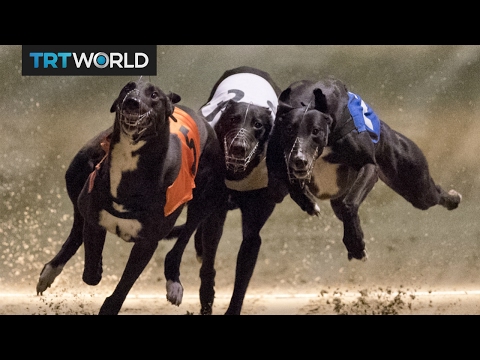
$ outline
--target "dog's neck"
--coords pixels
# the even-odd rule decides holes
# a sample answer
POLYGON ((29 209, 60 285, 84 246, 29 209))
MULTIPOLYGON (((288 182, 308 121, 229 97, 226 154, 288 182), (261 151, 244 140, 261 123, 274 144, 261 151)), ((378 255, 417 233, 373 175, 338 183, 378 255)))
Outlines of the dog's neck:
POLYGON ((242 189, 241 191, 246 191, 246 187, 250 190, 254 190, 259 188, 266 187, 265 182, 269 179, 262 176, 257 179, 252 180, 252 177, 258 177, 259 174, 264 174, 263 170, 259 169, 259 167, 266 167, 266 162, 265 162, 267 147, 267 142, 262 145, 263 150, 260 152, 258 152, 243 172, 235 172, 231 170, 227 169, 226 176, 226 183, 228 187, 234 190, 242 189), (248 188, 248 187, 254 186, 252 188, 248 188))
MULTIPOLYGON (((136 143, 127 135, 120 131, 114 131, 111 143, 108 157, 110 173, 109 178, 110 193, 115 203, 120 204, 124 204, 129 203, 129 198, 134 198, 145 197, 148 204, 148 198, 161 192, 165 175, 165 165, 168 154, 170 135, 168 128, 156 137, 151 137, 147 140, 141 140, 136 143)), ((123 209, 116 209, 120 211, 123 209)))
POLYGON ((336 118, 334 123, 331 129, 328 140, 328 145, 331 146, 335 142, 340 139, 353 130, 356 129, 354 121, 346 104, 343 113, 337 118, 336 118))

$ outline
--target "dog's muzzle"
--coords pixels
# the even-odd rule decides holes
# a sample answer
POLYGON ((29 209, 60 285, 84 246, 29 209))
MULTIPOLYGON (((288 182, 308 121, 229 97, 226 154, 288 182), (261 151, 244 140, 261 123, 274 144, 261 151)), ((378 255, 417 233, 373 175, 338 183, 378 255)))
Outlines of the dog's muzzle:
POLYGON ((248 165, 254 157, 257 151, 259 144, 256 138, 243 128, 242 128, 237 132, 231 131, 224 136, 224 151, 227 170, 235 172, 245 172, 248 165))
POLYGON ((315 150, 312 156, 307 156, 303 149, 305 148, 302 143, 302 139, 297 137, 292 147, 289 152, 284 152, 285 161, 287 166, 288 178, 291 184, 296 181, 300 182, 301 186, 303 187, 305 183, 309 182, 311 179, 314 166, 316 160, 318 156, 318 146, 315 150))
POLYGON ((153 126, 153 120, 151 116, 153 112, 153 110, 143 103, 138 96, 139 92, 138 89, 134 89, 127 94, 118 110, 118 114, 121 127, 123 133, 132 138, 133 142, 136 143, 140 140, 146 131, 148 129, 153 126))

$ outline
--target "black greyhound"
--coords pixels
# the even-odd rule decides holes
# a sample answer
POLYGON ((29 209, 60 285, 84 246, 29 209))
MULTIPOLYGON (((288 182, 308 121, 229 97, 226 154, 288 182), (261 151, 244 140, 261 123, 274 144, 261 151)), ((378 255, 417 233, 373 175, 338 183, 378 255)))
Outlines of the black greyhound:
MULTIPOLYGON (((216 207, 216 219, 221 221, 222 229, 228 210, 239 208, 242 215, 242 242, 237 258, 234 291, 226 314, 240 314, 247 288, 255 267, 261 244, 260 231, 272 213, 279 198, 283 199, 288 192, 277 194, 275 189, 268 188, 268 177, 266 165, 267 146, 274 120, 279 96, 281 91, 268 73, 252 67, 242 66, 224 72, 212 89, 206 104, 199 109, 215 130, 223 152, 226 168, 225 182, 229 190, 229 202, 216 207)), ((201 314, 211 314, 214 294, 214 281, 215 271, 212 263, 209 271, 210 277, 207 283, 207 268, 203 263, 205 275, 201 282, 204 288, 210 287, 208 298, 201 298, 201 314)), ((314 214, 319 212, 318 204, 304 196, 302 190, 296 193, 292 192, 292 197, 303 208, 314 214)), ((202 256, 200 246, 208 223, 202 223, 195 234, 195 243, 197 250, 197 255, 202 256)), ((174 236, 183 226, 177 226, 170 236, 174 236)), ((216 246, 209 249, 216 252, 216 246)), ((211 259, 215 255, 208 254, 211 259)))
POLYGON ((446 192, 434 182, 429 172, 427 160, 419 147, 409 139, 391 128, 376 116, 372 109, 357 95, 348 91, 343 82, 332 77, 317 82, 308 80, 293 82, 280 96, 276 119, 269 143, 267 158, 270 185, 288 191, 303 191, 308 195, 323 200, 329 199, 335 214, 343 223, 344 227, 343 241, 348 251, 348 259, 366 260, 367 255, 358 213, 358 209, 379 178, 392 189, 418 209, 425 210, 435 205, 441 205, 450 210, 457 208, 461 200, 461 195, 454 190, 446 192))
MULTIPOLYGON (((115 112, 114 125, 91 140, 75 156, 66 173, 67 190, 74 207, 74 220, 70 235, 57 255, 43 267, 37 286, 37 294, 42 294, 60 273, 67 262, 83 243, 85 251, 84 282, 90 285, 98 285, 102 276, 102 254, 107 230, 126 241, 134 243, 123 274, 112 295, 106 298, 98 314, 118 314, 129 291, 152 257, 160 241, 170 232, 185 204, 188 203, 186 226, 165 258, 165 274, 167 281, 167 299, 176 306, 182 302, 183 290, 179 277, 180 262, 186 245, 200 222, 208 218, 217 203, 226 202, 226 189, 222 176, 224 172, 223 157, 215 133, 202 116, 187 107, 175 104, 181 100, 174 92, 167 95, 158 87, 144 81, 127 83, 111 107, 111 112, 115 112)), ((205 239, 215 239, 221 235, 213 225, 205 229, 205 239)))

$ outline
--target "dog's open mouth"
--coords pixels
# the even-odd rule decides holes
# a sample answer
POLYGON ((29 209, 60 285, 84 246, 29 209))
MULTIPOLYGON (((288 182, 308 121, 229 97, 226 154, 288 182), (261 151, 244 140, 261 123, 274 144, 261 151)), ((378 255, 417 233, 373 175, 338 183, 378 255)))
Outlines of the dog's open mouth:
POLYGON ((309 180, 311 176, 312 171, 311 167, 310 169, 302 170, 297 170, 290 167, 290 170, 294 178, 298 179, 299 180, 309 180))
POLYGON ((131 113, 127 111, 120 111, 120 122, 122 126, 122 130, 128 135, 136 134, 140 135, 144 132, 150 127, 152 123, 149 118, 152 112, 152 109, 142 114, 136 113, 131 113))
POLYGON ((312 155, 307 157, 298 155, 301 153, 302 144, 301 139, 297 138, 294 144, 290 150, 285 152, 284 156, 287 167, 288 174, 288 178, 291 183, 298 180, 302 185, 311 180, 311 179, 315 162, 318 156, 318 146, 312 155))
POLYGON ((231 131, 224 136, 224 151, 227 170, 235 173, 240 172, 245 172, 249 164, 252 160, 257 152, 259 144, 255 137, 242 128, 239 132, 231 131))
POLYGON ((153 110, 143 103, 138 96, 139 92, 138 89, 134 89, 126 95, 119 109, 119 119, 122 131, 136 142, 138 142, 147 129, 151 127, 153 123, 152 116, 153 110))

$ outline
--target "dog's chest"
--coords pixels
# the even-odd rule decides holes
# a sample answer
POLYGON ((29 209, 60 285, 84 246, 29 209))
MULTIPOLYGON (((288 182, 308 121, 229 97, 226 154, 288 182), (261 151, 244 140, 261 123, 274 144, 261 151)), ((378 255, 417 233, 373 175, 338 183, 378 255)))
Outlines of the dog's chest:
MULTIPOLYGON (((145 143, 145 141, 140 141, 136 144, 132 145, 126 142, 127 140, 123 139, 118 143, 114 145, 111 151, 110 166, 110 192, 113 198, 117 198, 118 194, 118 188, 126 172, 137 171, 140 155, 134 153, 140 149, 145 143)), ((129 241, 133 238, 136 238, 142 229, 142 224, 136 219, 121 218, 113 215, 105 210, 101 210, 99 216, 99 224, 104 227, 107 231, 117 235, 125 241, 129 241)), ((129 212, 122 205, 117 203, 112 199, 112 204, 110 204, 114 210, 120 213, 125 213, 129 212)))
POLYGON ((322 199, 328 199, 336 196, 340 192, 340 188, 338 184, 338 177, 340 164, 334 164, 327 161, 325 159, 332 151, 330 147, 326 147, 323 152, 321 156, 316 160, 313 171, 314 186, 310 186, 313 193, 317 198, 322 199))
POLYGON ((127 144, 125 139, 121 139, 119 143, 115 144, 111 152, 110 167, 110 192, 113 197, 117 197, 118 193, 118 188, 122 180, 123 173, 135 171, 138 167, 139 157, 138 152, 134 155, 141 147, 145 145, 145 141, 139 141, 136 145, 127 144))

